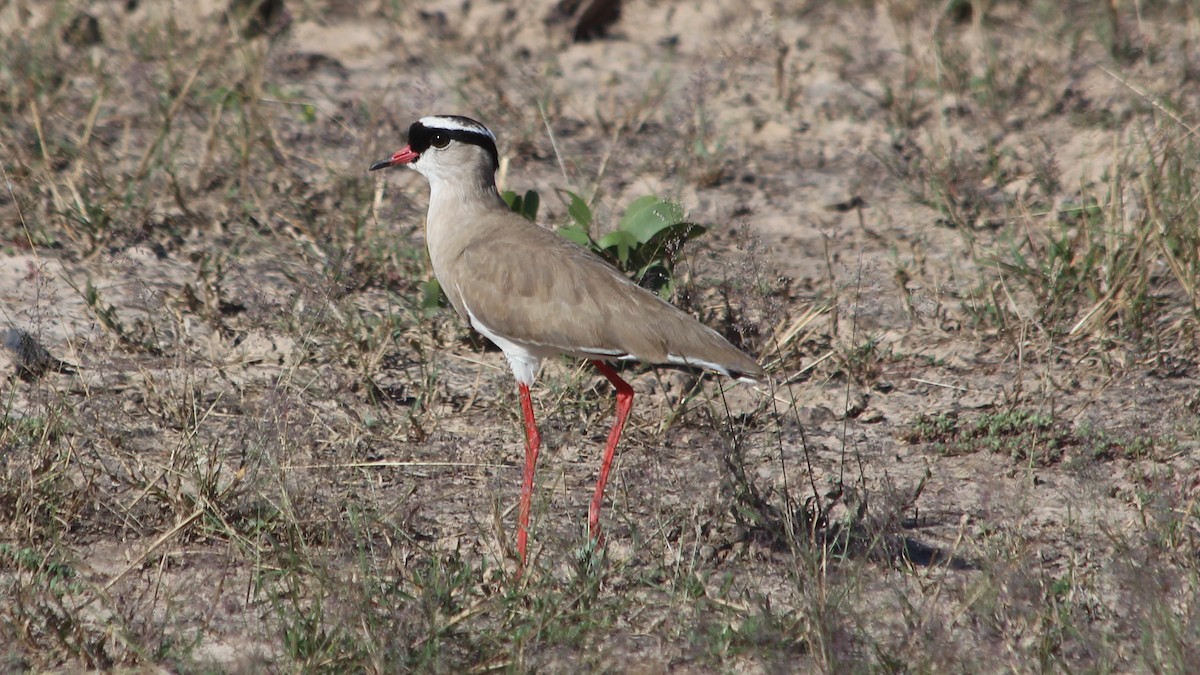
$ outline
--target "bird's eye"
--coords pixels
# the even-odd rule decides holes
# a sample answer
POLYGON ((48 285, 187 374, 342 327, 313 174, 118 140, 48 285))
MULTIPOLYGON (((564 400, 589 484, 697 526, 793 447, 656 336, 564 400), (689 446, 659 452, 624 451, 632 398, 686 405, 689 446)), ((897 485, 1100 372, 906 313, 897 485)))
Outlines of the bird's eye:
POLYGON ((443 148, 447 147, 450 142, 450 138, 440 134, 435 134, 431 141, 431 146, 438 148, 443 148))

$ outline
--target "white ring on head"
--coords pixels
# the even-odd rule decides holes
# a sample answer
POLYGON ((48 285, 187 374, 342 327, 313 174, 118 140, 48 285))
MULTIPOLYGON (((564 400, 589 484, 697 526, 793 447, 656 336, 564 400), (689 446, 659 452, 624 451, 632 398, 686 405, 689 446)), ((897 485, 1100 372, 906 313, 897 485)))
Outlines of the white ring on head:
POLYGON ((419 123, 428 128, 479 133, 487 136, 495 142, 496 138, 491 130, 479 123, 464 117, 440 116, 427 116, 419 119, 419 123))

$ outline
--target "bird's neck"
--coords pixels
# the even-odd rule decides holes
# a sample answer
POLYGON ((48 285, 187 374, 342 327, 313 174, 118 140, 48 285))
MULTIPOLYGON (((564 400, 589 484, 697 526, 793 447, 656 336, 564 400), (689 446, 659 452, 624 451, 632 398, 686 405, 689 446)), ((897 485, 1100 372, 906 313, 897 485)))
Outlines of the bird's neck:
POLYGON ((451 214, 468 217, 499 208, 508 208, 499 195, 493 176, 480 174, 466 179, 447 181, 443 180, 431 181, 430 190, 429 221, 440 221, 439 214, 451 214))
POLYGON ((487 232, 480 225, 485 222, 488 215, 508 208, 499 195, 493 176, 480 174, 468 180, 431 180, 429 208, 426 219, 426 241, 435 273, 444 283, 451 283, 445 277, 452 262, 465 247, 487 232))

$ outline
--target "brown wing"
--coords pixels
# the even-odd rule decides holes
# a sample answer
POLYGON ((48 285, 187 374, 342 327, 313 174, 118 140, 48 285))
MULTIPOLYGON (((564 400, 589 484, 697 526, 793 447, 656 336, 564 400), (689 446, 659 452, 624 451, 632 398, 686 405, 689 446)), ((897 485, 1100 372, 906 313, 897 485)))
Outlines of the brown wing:
POLYGON ((753 379, 764 375, 760 366, 710 328, 631 281, 601 259, 556 234, 513 215, 514 220, 504 219, 504 227, 492 228, 464 246, 455 262, 460 277, 470 277, 472 281, 462 284, 462 302, 481 324, 506 338, 580 356, 631 356, 650 363, 687 363, 753 379))

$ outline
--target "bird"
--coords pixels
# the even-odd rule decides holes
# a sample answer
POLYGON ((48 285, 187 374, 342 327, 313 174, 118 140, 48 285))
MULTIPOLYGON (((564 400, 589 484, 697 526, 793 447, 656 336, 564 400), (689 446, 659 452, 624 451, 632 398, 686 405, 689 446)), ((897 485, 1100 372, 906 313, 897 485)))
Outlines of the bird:
POLYGON ((460 115, 423 116, 408 128, 407 144, 388 158, 371 164, 370 171, 405 166, 423 175, 431 188, 425 224, 425 240, 433 272, 456 314, 501 350, 516 380, 525 433, 525 459, 517 525, 518 571, 526 565, 530 512, 535 472, 541 441, 530 393, 542 361, 554 354, 588 360, 616 390, 615 420, 608 436, 588 514, 588 532, 593 542, 601 543, 600 512, 618 442, 632 408, 634 391, 612 366, 612 362, 633 361, 714 371, 746 382, 762 382, 767 375, 761 365, 697 319, 640 286, 595 254, 511 210, 501 197, 494 182, 499 160, 495 134, 480 122, 460 115))
POLYGON ((65 374, 75 374, 74 366, 56 358, 29 333, 17 327, 9 327, 0 333, 0 343, 14 354, 17 374, 22 380, 33 381, 50 372, 57 372, 65 374))

